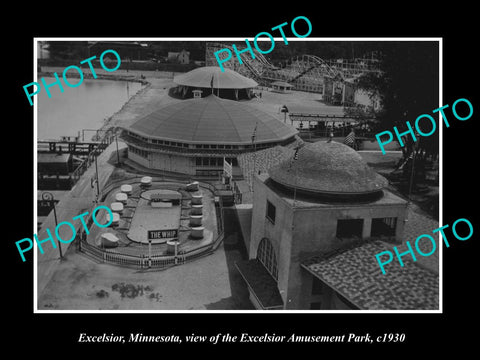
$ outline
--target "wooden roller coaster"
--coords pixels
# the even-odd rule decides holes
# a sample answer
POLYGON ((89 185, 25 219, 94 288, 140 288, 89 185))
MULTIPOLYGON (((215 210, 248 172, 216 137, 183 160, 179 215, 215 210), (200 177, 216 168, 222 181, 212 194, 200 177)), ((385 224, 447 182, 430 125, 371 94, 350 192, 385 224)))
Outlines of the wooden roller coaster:
MULTIPOLYGON (((268 61, 263 54, 259 53, 256 49, 252 48, 255 55, 254 60, 249 53, 239 53, 241 63, 235 55, 228 61, 222 65, 240 73, 255 80, 261 85, 269 85, 275 81, 284 81, 289 83, 299 90, 319 93, 323 92, 324 79, 327 77, 337 79, 341 81, 344 79, 354 77, 362 73, 373 71, 378 71, 378 60, 374 59, 356 59, 352 60, 338 59, 327 61, 315 55, 305 55, 297 56, 289 60, 284 67, 279 67, 275 66, 268 61)), ((234 49, 228 45, 220 43, 209 42, 206 46, 206 66, 218 66, 214 53, 222 49, 228 49, 234 54, 234 49)), ((225 56, 225 52, 219 53, 221 60, 225 56)))

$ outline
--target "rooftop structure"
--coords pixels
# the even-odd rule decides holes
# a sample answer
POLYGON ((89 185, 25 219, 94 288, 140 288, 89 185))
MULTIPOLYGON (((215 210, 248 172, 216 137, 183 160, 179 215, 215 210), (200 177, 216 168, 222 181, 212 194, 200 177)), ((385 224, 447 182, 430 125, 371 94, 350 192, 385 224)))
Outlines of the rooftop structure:
POLYGON ((123 138, 129 147, 129 158, 145 167, 192 175, 202 175, 204 171, 216 172, 223 171, 223 158, 228 158, 236 167, 236 156, 242 153, 294 142, 297 131, 293 128, 281 122, 271 115, 244 102, 239 102, 220 98, 215 95, 211 95, 204 98, 189 99, 167 105, 139 119, 130 125, 124 128, 123 138))
POLYGON ((438 309, 438 273, 412 262, 408 264, 408 269, 399 267, 384 277, 375 259, 375 254, 402 242, 408 202, 386 189, 387 181, 371 169, 357 152, 343 144, 331 141, 306 144, 298 150, 290 150, 282 155, 284 159, 279 161, 265 172, 253 176, 253 205, 251 235, 246 244, 250 260, 238 262, 237 266, 248 287, 252 303, 259 309, 378 310, 397 310, 404 309, 427 310, 438 309))
POLYGON ((269 169, 270 177, 276 182, 290 188, 294 187, 299 191, 318 194, 343 195, 350 195, 350 201, 356 194, 372 194, 378 192, 387 184, 387 180, 370 168, 356 151, 340 143, 334 142, 324 142, 320 141, 298 149, 297 160, 287 160, 269 169))
POLYGON ((276 82, 272 82, 271 85, 274 91, 282 93, 288 93, 293 87, 294 86, 284 81, 274 81, 276 82))
POLYGON ((179 85, 201 88, 229 89, 239 89, 252 88, 258 85, 255 81, 240 74, 232 70, 226 68, 224 72, 222 72, 219 66, 207 66, 205 67, 198 68, 183 74, 181 74, 174 77, 174 82, 179 85))
POLYGON ((176 90, 177 94, 181 94, 184 97, 192 97, 192 91, 197 90, 202 90, 202 96, 207 96, 214 93, 221 97, 238 100, 243 98, 249 99, 251 96, 251 89, 257 86, 257 82, 232 70, 226 68, 224 72, 217 66, 207 66, 195 69, 184 74, 181 74, 174 77, 174 82, 180 86, 176 90))

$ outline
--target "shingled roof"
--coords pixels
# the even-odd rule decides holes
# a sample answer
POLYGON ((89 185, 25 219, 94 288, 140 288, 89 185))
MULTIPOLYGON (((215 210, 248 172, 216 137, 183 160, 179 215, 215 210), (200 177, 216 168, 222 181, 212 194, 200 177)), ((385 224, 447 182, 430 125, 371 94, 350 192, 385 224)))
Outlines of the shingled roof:
POLYGON ((323 282, 346 298, 361 309, 368 310, 439 310, 439 279, 438 275, 420 266, 404 257, 405 266, 401 267, 395 259, 385 267, 386 274, 383 274, 374 255, 383 251, 391 250, 391 245, 380 241, 367 241, 358 246, 338 252, 311 258, 303 262, 302 266, 323 282))
POLYGON ((156 139, 179 141, 188 143, 227 144, 252 144, 252 136, 255 131, 255 143, 280 142, 291 138, 298 133, 294 128, 286 125, 271 115, 265 112, 241 102, 219 98, 213 94, 203 98, 185 100, 167 105, 139 119, 126 129, 145 137, 156 139))

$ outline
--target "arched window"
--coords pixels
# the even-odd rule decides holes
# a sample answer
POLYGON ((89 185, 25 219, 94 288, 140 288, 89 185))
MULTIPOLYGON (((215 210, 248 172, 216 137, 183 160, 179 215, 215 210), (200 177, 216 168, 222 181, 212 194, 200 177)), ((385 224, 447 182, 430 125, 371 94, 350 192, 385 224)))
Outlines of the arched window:
POLYGON ((263 238, 260 242, 257 252, 257 259, 264 265, 268 272, 272 275, 275 280, 278 280, 278 273, 277 262, 276 258, 275 251, 269 239, 263 238))

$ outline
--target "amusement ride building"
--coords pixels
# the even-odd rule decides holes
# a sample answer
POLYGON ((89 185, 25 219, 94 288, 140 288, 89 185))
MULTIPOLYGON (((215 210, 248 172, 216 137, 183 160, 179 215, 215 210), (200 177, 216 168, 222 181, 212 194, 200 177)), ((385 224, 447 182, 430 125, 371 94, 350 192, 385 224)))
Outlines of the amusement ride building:
POLYGON ((230 70, 223 73, 207 68, 196 69, 174 80, 182 84, 182 90, 197 92, 195 97, 171 103, 135 121, 130 125, 123 128, 122 138, 128 144, 128 158, 145 168, 193 176, 216 176, 223 171, 224 159, 233 165, 233 177, 241 174, 236 157, 240 154, 276 146, 289 144, 296 141, 297 130, 283 123, 272 115, 249 105, 247 101, 238 101, 221 98, 228 94, 227 90, 233 90, 233 95, 241 92, 257 83, 230 70), (202 97, 200 91, 207 92, 207 96, 202 97), (213 84, 213 89, 205 88, 213 84))
POLYGON ((250 260, 237 262, 237 267, 247 283, 252 303, 259 309, 438 309, 438 277, 414 263, 404 267, 399 266, 387 275, 383 275, 375 259, 375 254, 401 242, 406 214, 407 202, 386 189, 387 181, 368 166, 356 151, 345 145, 333 141, 311 143, 302 147, 289 158, 274 165, 267 172, 254 177, 253 212, 250 242, 246 244, 250 260))
POLYGON ((195 69, 186 73, 175 76, 174 81, 177 85, 173 92, 180 95, 184 98, 191 98, 195 95, 194 90, 200 90, 203 97, 213 93, 222 98, 237 100, 252 98, 253 90, 259 83, 230 69, 226 69, 222 72, 219 66, 208 66, 195 69))

